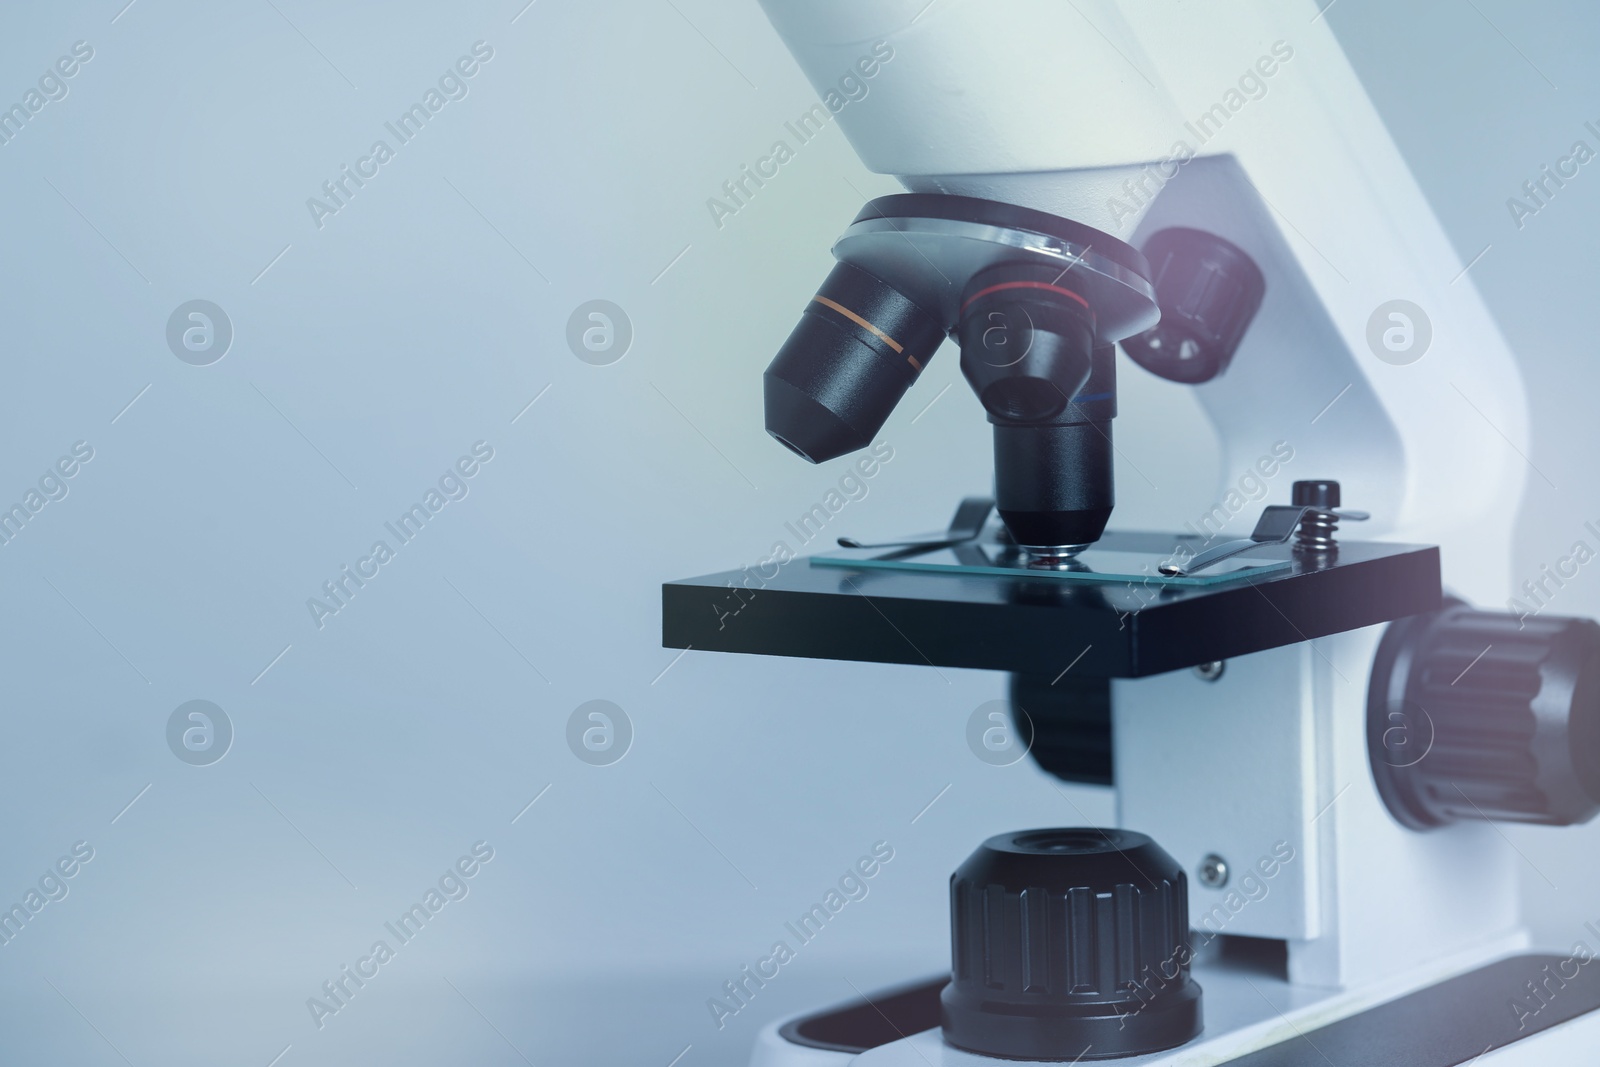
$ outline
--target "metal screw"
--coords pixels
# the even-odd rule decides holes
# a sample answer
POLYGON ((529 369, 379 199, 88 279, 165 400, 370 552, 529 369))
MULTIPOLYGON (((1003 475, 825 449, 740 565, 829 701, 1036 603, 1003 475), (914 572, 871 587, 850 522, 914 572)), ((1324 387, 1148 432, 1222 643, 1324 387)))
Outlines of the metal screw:
POLYGON ((1300 553, 1319 554, 1336 552, 1337 548, 1336 534, 1339 522, 1339 515, 1334 510, 1341 504, 1341 486, 1336 480, 1303 480, 1293 483, 1292 504, 1309 508, 1302 517, 1295 541, 1295 552, 1300 553))
POLYGON ((1223 676, 1225 668, 1225 661, 1214 661, 1198 665, 1194 668, 1195 674, 1204 681, 1215 682, 1223 676))
POLYGON ((1213 853, 1204 857, 1198 869, 1198 877, 1203 884, 1212 888, 1222 888, 1227 884, 1229 877, 1229 868, 1227 862, 1217 854, 1213 853))

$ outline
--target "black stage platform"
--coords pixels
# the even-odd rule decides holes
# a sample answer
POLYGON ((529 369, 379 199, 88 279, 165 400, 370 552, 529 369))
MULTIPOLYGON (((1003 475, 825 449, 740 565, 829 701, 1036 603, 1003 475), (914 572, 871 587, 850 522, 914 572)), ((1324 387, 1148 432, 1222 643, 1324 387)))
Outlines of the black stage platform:
MULTIPOLYGON (((663 585, 663 646, 736 653, 998 670, 1054 677, 1070 664, 1078 676, 1131 678, 1152 675, 1378 624, 1441 607, 1440 557, 1435 547, 1342 540, 1334 558, 1297 558, 1289 545, 1264 546, 1249 553, 1252 558, 1293 560, 1292 567, 1212 586, 1163 587, 1155 581, 1090 582, 1051 576, 1006 576, 813 566, 807 557, 763 571, 747 569, 670 582, 663 585)), ((1120 551, 1170 553, 1175 542, 1171 534, 1108 533, 1099 546, 1120 551)))

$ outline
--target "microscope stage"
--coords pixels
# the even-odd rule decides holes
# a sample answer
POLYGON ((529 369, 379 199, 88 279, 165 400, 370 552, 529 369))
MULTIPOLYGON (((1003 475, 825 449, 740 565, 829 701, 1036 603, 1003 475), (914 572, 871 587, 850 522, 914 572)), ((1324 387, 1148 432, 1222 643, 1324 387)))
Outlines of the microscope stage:
MULTIPOLYGON (((1067 573, 954 566, 913 569, 847 565, 834 553, 824 562, 802 557, 663 585, 663 647, 753 654, 996 670, 1056 677, 1069 665, 1077 676, 1136 678, 1218 661, 1436 610, 1442 605, 1438 547, 1341 540, 1336 556, 1321 560, 1296 555, 1289 545, 1262 546, 1239 559, 1277 565, 1244 568, 1207 583, 1173 582, 1153 573, 1110 580, 1067 573)), ((1091 550, 1130 557, 1166 558, 1175 543, 1171 534, 1109 533, 1091 550)))

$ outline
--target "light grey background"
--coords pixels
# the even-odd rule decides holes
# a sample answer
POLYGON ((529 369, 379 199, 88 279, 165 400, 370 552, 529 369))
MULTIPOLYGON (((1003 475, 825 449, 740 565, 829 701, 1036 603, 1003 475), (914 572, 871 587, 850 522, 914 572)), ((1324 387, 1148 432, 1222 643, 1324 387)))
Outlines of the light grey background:
MULTIPOLYGON (((5 695, 0 898, 11 902, 80 839, 96 856, 0 955, 0 1060, 88 1064, 597 1063, 738 1064, 765 1019, 943 965, 946 874, 980 838, 1008 827, 1108 819, 1104 793, 1053 786, 1029 765, 988 767, 965 748, 965 719, 1003 683, 983 673, 674 654, 659 647, 659 583, 758 560, 847 467, 808 468, 771 443, 761 428, 759 374, 829 265, 828 244, 864 199, 896 187, 864 170, 830 127, 719 230, 705 202, 815 100, 752 0, 311 4, 303 0, 13 5, 0 15, 0 101, 10 103, 78 39, 96 55, 0 154, 5 375, 0 411, 0 498, 9 505, 79 439, 96 455, 0 554, 5 695), (896 858, 724 1031, 704 1004, 879 839, 896 858), (480 839, 496 851, 470 888, 318 1031, 304 1003, 480 839), (469 487, 320 631, 304 604, 480 439, 496 451, 469 487), (304 204, 479 39, 495 58, 321 230, 304 204), (567 715, 590 699, 615 700, 633 719, 633 751, 609 768, 583 764, 565 746, 567 715), (164 343, 168 314, 196 297, 226 308, 236 330, 231 352, 209 368, 179 362, 164 343), (614 300, 632 317, 633 348, 612 367, 581 363, 564 342, 568 314, 590 299, 614 300), (191 698, 219 703, 237 731, 225 760, 195 768, 167 750, 166 718, 191 698)), ((1518 574, 1534 577, 1597 520, 1593 244, 1600 229, 1600 164, 1592 164, 1519 232, 1504 201, 1600 120, 1600 16, 1585 2, 1338 0, 1329 17, 1465 259, 1491 248, 1471 272, 1524 364, 1533 403, 1535 477, 1519 512, 1518 574)), ((896 455, 826 533, 888 534, 940 524, 955 497, 988 485, 988 434, 947 350, 883 431, 896 455)), ((1172 526, 1208 506, 1217 478, 1210 434, 1186 393, 1126 367, 1119 444, 1133 463, 1174 472, 1159 499, 1125 476, 1118 524, 1172 526)), ((1542 939, 1565 945, 1600 911, 1595 829, 1506 832, 1526 856, 1530 918, 1542 939)), ((1600 583, 1588 568, 1551 610, 1600 615, 1600 583)))

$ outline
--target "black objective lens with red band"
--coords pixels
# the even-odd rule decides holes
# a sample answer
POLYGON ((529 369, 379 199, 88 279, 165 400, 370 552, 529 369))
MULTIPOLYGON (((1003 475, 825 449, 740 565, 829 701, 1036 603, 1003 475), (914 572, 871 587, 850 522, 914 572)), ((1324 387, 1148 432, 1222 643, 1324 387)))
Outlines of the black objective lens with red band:
POLYGON ((997 508, 1016 542, 1033 549, 1058 549, 1060 555, 1100 539, 1114 505, 1111 423, 1116 411, 1114 346, 1097 343, 1095 313, 1086 297, 1071 287, 1070 272, 1045 264, 1006 264, 978 273, 965 288, 957 331, 962 350, 961 369, 986 410, 994 431, 997 508))

